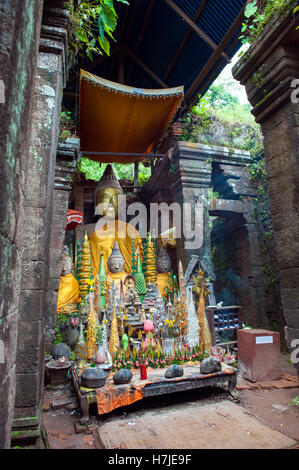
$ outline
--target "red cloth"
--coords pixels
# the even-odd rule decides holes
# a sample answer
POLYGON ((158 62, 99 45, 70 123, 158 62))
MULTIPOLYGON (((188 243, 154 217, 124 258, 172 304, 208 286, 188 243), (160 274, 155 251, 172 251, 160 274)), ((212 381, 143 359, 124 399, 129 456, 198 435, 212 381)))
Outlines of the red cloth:
POLYGON ((82 223, 83 219, 83 213, 75 210, 68 209, 67 215, 67 219, 66 230, 74 230, 77 226, 78 225, 82 223))

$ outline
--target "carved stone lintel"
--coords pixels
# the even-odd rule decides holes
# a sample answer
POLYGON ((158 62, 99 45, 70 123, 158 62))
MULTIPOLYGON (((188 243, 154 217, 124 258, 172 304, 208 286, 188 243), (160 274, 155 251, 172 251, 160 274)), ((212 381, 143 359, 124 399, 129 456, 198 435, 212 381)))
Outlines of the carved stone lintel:
POLYGON ((44 4, 42 21, 40 39, 40 52, 57 54, 62 56, 63 78, 63 85, 65 86, 68 76, 68 31, 67 31, 70 13, 65 7, 65 1, 61 0, 45 0, 44 4))
POLYGON ((64 190, 70 191, 72 188, 73 178, 75 174, 76 169, 76 165, 79 152, 79 145, 80 147, 79 139, 67 139, 66 142, 59 142, 57 150, 56 164, 55 175, 55 184, 54 188, 64 190))

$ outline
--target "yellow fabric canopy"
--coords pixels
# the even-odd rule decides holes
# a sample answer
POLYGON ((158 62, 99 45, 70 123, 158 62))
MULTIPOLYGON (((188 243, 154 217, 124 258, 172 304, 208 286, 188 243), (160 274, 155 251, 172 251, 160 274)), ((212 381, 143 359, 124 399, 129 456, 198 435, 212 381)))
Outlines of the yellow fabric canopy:
MULTIPOLYGON (((171 120, 184 95, 184 87, 179 87, 168 89, 157 89, 149 90, 130 87, 103 79, 81 69, 80 74, 80 132, 81 150, 88 152, 149 153, 160 138, 171 120)), ((112 162, 129 163, 145 157, 120 156, 86 155, 93 160, 107 163, 112 162)))

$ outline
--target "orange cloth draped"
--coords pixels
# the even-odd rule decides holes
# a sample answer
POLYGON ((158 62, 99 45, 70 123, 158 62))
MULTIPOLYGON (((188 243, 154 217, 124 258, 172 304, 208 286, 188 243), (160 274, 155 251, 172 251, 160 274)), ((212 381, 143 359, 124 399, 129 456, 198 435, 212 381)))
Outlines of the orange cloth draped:
MULTIPOLYGON (((184 376, 171 379, 164 378, 165 370, 167 369, 155 369, 147 367, 148 376, 147 380, 140 380, 140 371, 136 369, 132 369, 131 371, 133 375, 131 382, 129 384, 115 385, 112 378, 115 373, 110 373, 104 386, 95 390, 98 412, 99 415, 108 413, 120 407, 129 405, 135 402, 143 399, 143 388, 150 384, 157 383, 177 383, 200 378, 204 379, 215 376, 229 375, 234 373, 234 369, 222 363, 222 371, 215 373, 202 375, 199 371, 199 362, 193 363, 184 363, 184 376)), ((90 391, 91 389, 81 387, 80 390, 90 391)))
POLYGON ((142 259, 143 252, 142 241, 137 230, 131 224, 118 220, 109 222, 101 229, 90 234, 89 239, 91 254, 93 273, 97 274, 99 270, 101 255, 101 253, 104 253, 105 272, 108 273, 108 268, 107 263, 113 248, 115 240, 117 241, 120 250, 125 260, 125 264, 124 269, 127 273, 131 274, 132 244, 132 235, 134 238, 134 242, 136 257, 139 253, 142 259))
MULTIPOLYGON (((83 151, 127 153, 149 153, 158 141, 169 124, 184 95, 184 90, 183 86, 167 89, 155 89, 151 90, 134 88, 107 80, 80 69, 80 141, 83 151)), ((87 155, 90 159, 102 162, 110 162, 129 163, 145 158, 128 156, 87 155)))
POLYGON ((58 294, 57 307, 57 312, 63 307, 69 304, 75 303, 79 303, 80 301, 79 285, 78 282, 70 272, 68 275, 60 277, 60 282, 58 294))

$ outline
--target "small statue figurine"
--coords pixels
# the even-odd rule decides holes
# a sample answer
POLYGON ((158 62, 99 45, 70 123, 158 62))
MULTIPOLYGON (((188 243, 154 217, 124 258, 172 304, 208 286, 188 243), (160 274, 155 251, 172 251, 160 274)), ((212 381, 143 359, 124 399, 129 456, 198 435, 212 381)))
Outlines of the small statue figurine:
POLYGON ((125 292, 124 303, 124 309, 126 317, 126 323, 134 329, 138 330, 143 328, 143 322, 141 318, 141 309, 142 305, 138 295, 135 289, 135 281, 134 276, 128 275, 124 283, 125 292))
POLYGON ((119 249, 117 241, 115 243, 112 252, 108 260, 108 266, 107 283, 109 288, 111 288, 113 281, 116 289, 120 292, 121 282, 124 283, 125 279, 127 278, 128 274, 124 269, 125 261, 119 249))
POLYGON ((57 312, 60 313, 67 310, 70 313, 76 309, 78 304, 80 301, 79 283, 78 282, 71 272, 72 265, 72 261, 69 255, 69 251, 67 246, 64 246, 64 251, 62 257, 62 264, 57 304, 57 312))
POLYGON ((157 279, 157 285, 163 298, 167 299, 166 288, 168 284, 171 266, 171 261, 169 256, 165 248, 161 246, 157 260, 157 272, 158 270, 157 279))

